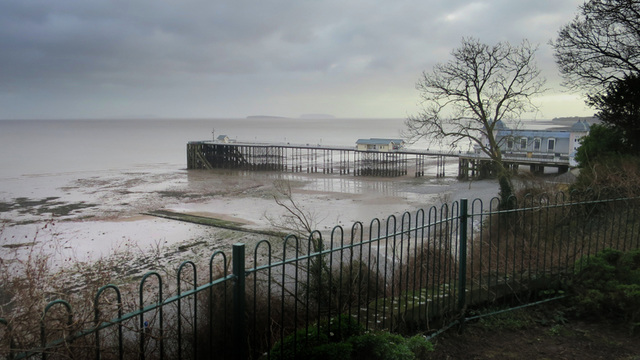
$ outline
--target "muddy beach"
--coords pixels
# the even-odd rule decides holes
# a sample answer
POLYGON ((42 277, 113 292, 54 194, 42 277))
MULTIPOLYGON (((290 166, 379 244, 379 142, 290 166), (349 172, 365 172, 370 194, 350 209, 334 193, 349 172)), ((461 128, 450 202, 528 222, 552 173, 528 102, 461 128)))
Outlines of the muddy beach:
POLYGON ((8 179, 4 180, 4 191, 0 193, 0 218, 3 223, 0 253, 27 251, 31 243, 55 243, 57 257, 87 261, 111 255, 116 252, 134 248, 142 254, 150 251, 172 253, 166 261, 179 261, 185 258, 202 256, 216 250, 230 251, 232 243, 242 242, 249 245, 268 237, 260 231, 272 231, 286 211, 275 203, 274 184, 285 183, 291 188, 291 198, 312 216, 315 230, 328 231, 338 225, 349 228, 357 221, 367 224, 374 218, 386 219, 390 215, 397 215, 465 198, 491 199, 498 191, 494 181, 458 182, 453 177, 437 178, 377 178, 314 174, 294 174, 267 172, 156 170, 145 169, 141 171, 55 174, 8 179), (216 226, 208 226, 150 215, 154 210, 197 216, 235 224, 240 231, 216 226))

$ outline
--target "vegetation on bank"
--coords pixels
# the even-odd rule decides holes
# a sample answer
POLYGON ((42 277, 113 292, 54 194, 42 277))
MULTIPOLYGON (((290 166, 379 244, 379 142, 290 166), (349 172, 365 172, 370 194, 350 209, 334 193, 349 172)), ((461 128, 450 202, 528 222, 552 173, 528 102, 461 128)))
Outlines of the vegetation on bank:
POLYGON ((597 254, 582 260, 579 265, 583 267, 576 277, 569 285, 572 296, 569 303, 578 316, 585 316, 619 319, 621 323, 629 327, 629 332, 633 333, 640 324, 640 248, 626 253, 619 250, 607 249, 597 254))
POLYGON ((366 331, 363 325, 346 315, 342 315, 309 328, 303 328, 286 337, 282 342, 276 343, 269 353, 272 360, 292 360, 296 359, 315 360, 331 359, 348 360, 403 360, 422 359, 425 355, 433 350, 433 346, 423 335, 417 335, 407 338, 387 332, 374 332, 366 331))

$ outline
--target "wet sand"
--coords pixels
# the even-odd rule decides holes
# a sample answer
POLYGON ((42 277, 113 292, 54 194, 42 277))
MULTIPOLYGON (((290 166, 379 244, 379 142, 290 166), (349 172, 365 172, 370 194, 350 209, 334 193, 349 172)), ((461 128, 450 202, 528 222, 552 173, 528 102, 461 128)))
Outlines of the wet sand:
MULTIPOLYGON (((240 223, 250 229, 271 230, 287 211, 274 202, 274 183, 283 181, 290 184, 294 201, 314 218, 314 228, 325 232, 338 225, 349 228, 357 221, 367 224, 374 218, 386 219, 390 215, 400 215, 406 211, 412 212, 465 198, 480 198, 486 201, 497 194, 497 183, 492 181, 457 182, 450 173, 446 178, 378 178, 337 175, 224 171, 149 170, 142 171, 57 174, 3 180, 4 189, 0 193, 0 218, 4 223, 0 236, 0 255, 4 256, 18 244, 56 241, 60 258, 73 257, 84 262, 132 248, 141 253, 161 248, 168 253, 175 253, 172 249, 195 243, 204 244, 197 249, 190 247, 188 252, 179 252, 171 261, 207 254, 215 250, 230 252, 232 243, 243 242, 250 246, 266 236, 221 229, 140 214, 152 211, 161 210, 204 216, 240 223)), ((449 171, 456 171, 452 164, 449 171)))

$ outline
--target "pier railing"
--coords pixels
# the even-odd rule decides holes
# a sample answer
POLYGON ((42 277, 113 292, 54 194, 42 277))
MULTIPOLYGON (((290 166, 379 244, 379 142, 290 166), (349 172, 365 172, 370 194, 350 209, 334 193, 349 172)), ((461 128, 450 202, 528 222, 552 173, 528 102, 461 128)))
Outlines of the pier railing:
POLYGON ((585 258, 607 248, 628 250, 640 248, 639 198, 629 198, 588 201, 577 195, 526 196, 502 211, 498 199, 485 203, 480 200, 466 200, 379 220, 375 219, 368 224, 356 223, 349 229, 338 226, 329 232, 261 241, 249 250, 242 244, 234 244, 231 256, 219 251, 212 254, 203 274, 191 260, 180 263, 171 285, 157 272, 149 272, 141 280, 136 295, 122 293, 118 286, 110 284, 99 289, 94 300, 94 318, 87 327, 79 329, 72 304, 62 300, 51 301, 44 310, 39 323, 29 325, 13 323, 10 316, 0 320, 0 356, 11 359, 68 357, 75 358, 157 359, 170 358, 273 359, 296 353, 301 345, 317 336, 331 336, 347 321, 355 321, 370 330, 387 330, 396 332, 437 331, 468 317, 466 310, 477 304, 494 303, 506 308, 548 300, 549 294, 584 266, 585 258))

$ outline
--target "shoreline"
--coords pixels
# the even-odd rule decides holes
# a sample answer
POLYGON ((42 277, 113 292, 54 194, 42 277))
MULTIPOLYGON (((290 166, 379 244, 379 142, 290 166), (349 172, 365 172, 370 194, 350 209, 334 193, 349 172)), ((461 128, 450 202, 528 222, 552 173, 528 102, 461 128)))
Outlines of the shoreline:
MULTIPOLYGON (((251 245, 266 237, 254 234, 233 234, 229 230, 151 217, 143 214, 159 210, 189 215, 217 217, 221 220, 236 222, 253 231, 273 231, 273 225, 267 217, 278 219, 286 213, 273 199, 275 181, 284 181, 290 184, 295 202, 315 216, 316 230, 327 231, 338 225, 348 229, 357 221, 367 224, 375 218, 385 219, 389 216, 424 209, 464 197, 489 199, 497 194, 497 183, 491 180, 460 182, 451 177, 439 178, 417 178, 411 177, 389 178, 359 177, 330 174, 302 174, 263 172, 247 172, 222 170, 202 171, 163 169, 136 169, 136 171, 115 171, 98 174, 79 173, 37 177, 31 176, 15 180, 21 191, 13 191, 9 186, 0 195, 0 217, 5 226, 0 232, 0 256, 5 257, 17 249, 5 247, 22 243, 56 241, 66 245, 57 251, 56 259, 73 257, 81 261, 90 261, 121 251, 123 242, 142 251, 162 245, 167 248, 178 247, 184 243, 202 242, 206 250, 219 249, 229 252, 231 244, 241 241, 251 245), (54 230, 43 236, 42 228, 55 222, 54 230), (18 204, 16 198, 27 198, 18 204), (61 210, 60 215, 51 215, 61 210)), ((16 250, 25 254, 29 248, 25 246, 16 250)), ((197 256, 192 247, 187 255, 197 256)), ((186 258, 166 260, 178 261, 186 258)))

